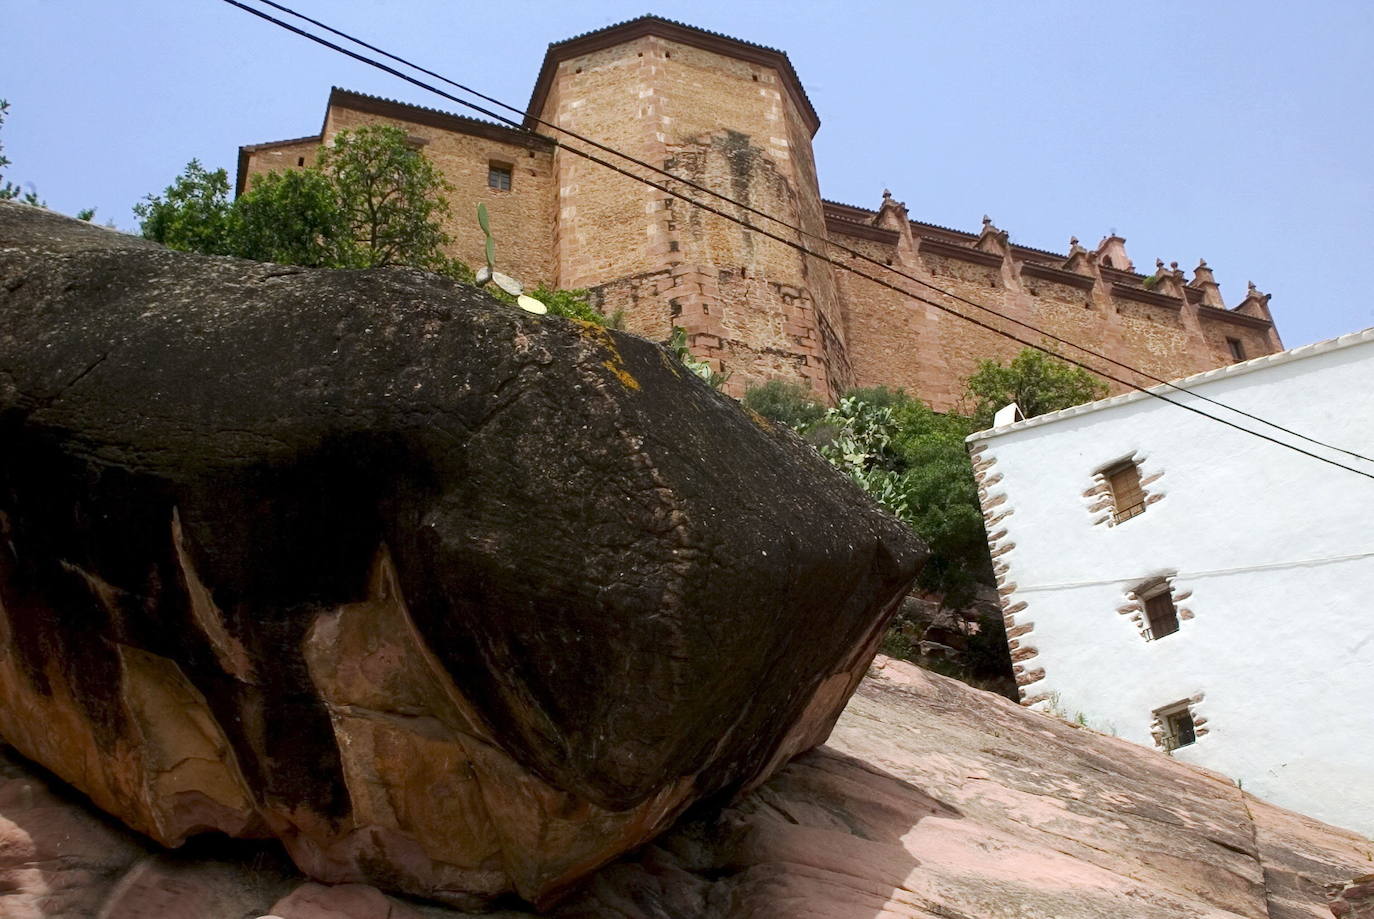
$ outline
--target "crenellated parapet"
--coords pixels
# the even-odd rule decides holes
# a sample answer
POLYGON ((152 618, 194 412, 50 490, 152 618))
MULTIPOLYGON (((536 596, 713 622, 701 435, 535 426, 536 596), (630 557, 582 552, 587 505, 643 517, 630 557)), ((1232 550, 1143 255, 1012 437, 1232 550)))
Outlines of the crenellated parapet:
MULTIPOLYGON (((1064 254, 1012 243, 1010 234, 985 215, 978 232, 965 232, 906 218, 906 207, 885 191, 877 212, 827 201, 827 228, 831 238, 954 296, 948 297, 913 287, 913 292, 984 320, 991 318, 968 302, 984 306, 1012 320, 992 320, 1025 340, 1039 340, 1034 328, 1081 345, 1142 371, 1137 376, 1116 366, 1109 369, 1139 385, 1178 377, 1282 349, 1265 296, 1254 289, 1235 309, 1227 309, 1211 268, 1201 259, 1190 277, 1177 263, 1156 259, 1152 274, 1137 273, 1123 237, 1112 231, 1091 250, 1072 237, 1064 254)), ((850 330, 851 356, 858 385, 902 385, 940 408, 956 408, 960 395, 958 385, 982 359, 1011 357, 1021 346, 925 304, 914 302, 865 281, 841 278, 850 330)))

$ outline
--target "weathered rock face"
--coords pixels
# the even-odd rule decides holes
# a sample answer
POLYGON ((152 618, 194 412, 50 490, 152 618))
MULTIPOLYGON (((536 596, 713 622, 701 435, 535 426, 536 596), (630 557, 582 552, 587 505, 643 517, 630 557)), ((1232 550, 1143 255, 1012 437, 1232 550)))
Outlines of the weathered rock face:
MULTIPOLYGON (((607 866, 549 915, 564 919, 1264 919, 1361 919, 1374 892, 1374 842, 1261 802, 1223 778, 1127 742, 1084 730, 901 662, 880 658, 841 718, 827 746, 799 757, 757 790, 720 811, 687 818, 630 858, 607 866)), ((403 904, 357 884, 328 888, 287 877, 266 846, 255 853, 144 854, 139 845, 110 845, 108 831, 74 805, 59 806, 45 782, 14 763, 7 769, 0 749, 0 916, 22 919, 147 919, 151 916, 202 919, 264 915, 303 919, 459 919, 448 910, 403 904), (79 886, 87 912, 70 899, 79 886), (164 904, 163 911, 138 911, 148 903, 164 904), (61 840, 63 860, 49 855, 61 840)), ((493 919, 530 919, 532 912, 491 913, 493 919)))
POLYGON ((1356 878, 1342 889, 1331 904, 1331 913, 1338 919, 1374 919, 1374 872, 1356 878))
POLYGON ((642 339, 507 308, 472 290, 411 272, 320 272, 185 255, 27 207, 0 204, 0 736, 131 826, 170 846, 204 831, 280 838, 303 871, 325 882, 361 881, 466 906, 512 891, 541 904, 608 859, 653 837, 692 802, 753 787, 796 754, 823 741, 874 652, 887 617, 916 572, 924 549, 795 438, 748 416, 642 339))
POLYGON ((1123 740, 1090 731, 901 662, 880 657, 824 747, 798 759, 748 798, 715 815, 683 824, 629 860, 598 873, 582 899, 559 912, 562 919, 671 919, 692 915, 749 919, 935 919, 1330 919, 1329 896, 1351 878, 1374 871, 1374 842, 1277 807, 1245 793, 1228 779, 1123 740))

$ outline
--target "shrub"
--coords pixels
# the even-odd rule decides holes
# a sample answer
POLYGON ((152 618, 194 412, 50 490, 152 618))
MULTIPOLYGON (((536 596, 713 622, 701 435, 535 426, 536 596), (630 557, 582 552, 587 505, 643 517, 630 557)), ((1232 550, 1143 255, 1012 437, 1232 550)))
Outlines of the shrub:
POLYGON ((820 420, 826 413, 826 408, 817 398, 813 390, 801 383, 781 380, 771 380, 763 384, 748 387, 743 398, 743 404, 763 417, 800 431, 820 420))

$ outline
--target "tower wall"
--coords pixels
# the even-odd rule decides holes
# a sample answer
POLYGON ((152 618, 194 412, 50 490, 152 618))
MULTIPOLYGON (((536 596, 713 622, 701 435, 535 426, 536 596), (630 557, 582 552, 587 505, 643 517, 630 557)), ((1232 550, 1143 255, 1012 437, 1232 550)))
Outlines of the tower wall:
MULTIPOLYGON (((732 375, 726 389, 741 394, 747 384, 779 377, 803 381, 827 397, 850 383, 835 281, 828 264, 560 149, 554 156, 559 198, 555 233, 559 284, 592 288, 604 312, 624 311, 629 329, 661 340, 675 325, 685 328, 693 351, 732 375)), ((772 66, 648 34, 615 45, 566 56, 558 63, 540 116, 824 237, 824 215, 810 144, 810 130, 782 75, 772 66)), ((762 220, 679 184, 672 187, 752 221, 762 220)))

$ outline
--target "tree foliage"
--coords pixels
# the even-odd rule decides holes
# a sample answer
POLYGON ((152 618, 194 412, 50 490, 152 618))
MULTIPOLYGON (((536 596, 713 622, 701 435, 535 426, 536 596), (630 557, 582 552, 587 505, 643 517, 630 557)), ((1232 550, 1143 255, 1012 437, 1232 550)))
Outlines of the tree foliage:
MULTIPOLYGON (((3 172, 12 162, 3 155, 3 145, 0 145, 0 200, 11 200, 18 199, 24 203, 39 206, 45 206, 33 189, 25 191, 22 187, 4 178, 3 172)), ((3 126, 4 120, 8 113, 10 103, 6 100, 0 98, 0 126, 3 126)))
POLYGON ((229 210, 228 254, 256 260, 314 267, 345 267, 347 262, 339 257, 337 241, 345 236, 346 230, 335 187, 326 175, 310 169, 274 172, 256 177, 251 190, 237 199, 229 210))
POLYGON ((329 146, 322 147, 315 166, 255 177, 251 189, 230 203, 226 170, 208 171, 194 159, 161 195, 150 195, 135 208, 144 236, 180 250, 316 267, 365 268, 401 265, 423 268, 470 279, 472 273, 442 252, 450 240, 441 225, 449 210, 445 195, 450 189, 433 165, 409 144, 401 128, 378 125, 340 132, 329 146))
POLYGON ((929 546, 932 554, 918 582, 924 588, 944 594, 947 605, 960 606, 971 600, 976 584, 991 581, 991 566, 976 485, 964 440, 970 433, 989 426, 994 411, 1015 400, 1028 417, 1101 397, 1106 389, 1085 371, 1059 362, 1028 348, 1006 365, 984 360, 966 382, 968 397, 977 406, 972 417, 954 413, 940 414, 903 391, 880 387, 848 391, 830 410, 823 410, 801 385, 774 381, 747 391, 744 404, 770 419, 792 426, 889 511, 909 524, 929 546))
MULTIPOLYGON (((405 132, 393 126, 375 125, 338 133, 331 144, 321 148, 314 166, 255 176, 251 188, 231 203, 226 170, 208 171, 195 159, 161 195, 150 195, 133 210, 141 218, 142 235, 175 249, 321 268, 371 268, 398 265, 431 270, 470 284, 476 275, 465 263, 444 254, 451 240, 442 227, 449 214, 447 194, 452 190, 433 164, 408 142, 405 132)), ((591 306, 586 290, 552 290, 541 285, 532 293, 554 315, 606 324, 608 319, 591 306)), ((489 293, 514 304, 516 297, 494 288, 489 293)))
POLYGON ((826 408, 817 398, 813 390, 803 384, 784 380, 772 380, 760 385, 750 386, 746 391, 742 401, 746 407, 769 419, 786 425, 794 429, 800 430, 817 421, 825 414, 826 408))
POLYGON ((977 429, 990 428, 996 411, 1010 403, 1016 403, 1024 416, 1028 418, 1098 399, 1106 395, 1108 387, 1088 371, 1058 360, 1036 349, 1025 348, 1007 365, 988 360, 981 361, 976 372, 968 378, 966 385, 966 400, 973 403, 972 417, 977 429))
POLYGON ((233 208, 228 199, 228 179, 224 168, 208 172, 197 159, 191 159, 186 168, 160 196, 149 195, 132 209, 140 219, 143 236, 175 249, 213 255, 237 254, 234 232, 233 208))
POLYGON ((410 144, 403 129, 388 125, 369 125, 353 131, 342 131, 320 153, 317 168, 333 186, 343 232, 332 239, 335 267, 367 268, 403 264, 442 272, 450 261, 441 251, 452 241, 441 227, 450 210, 444 194, 452 190, 434 165, 418 149, 410 144))
POLYGON ((588 291, 584 289, 552 289, 540 284, 531 292, 531 296, 545 304, 550 314, 594 323, 600 325, 608 325, 609 319, 593 307, 589 298, 588 291))

